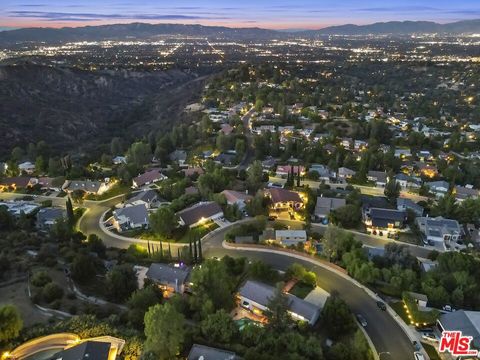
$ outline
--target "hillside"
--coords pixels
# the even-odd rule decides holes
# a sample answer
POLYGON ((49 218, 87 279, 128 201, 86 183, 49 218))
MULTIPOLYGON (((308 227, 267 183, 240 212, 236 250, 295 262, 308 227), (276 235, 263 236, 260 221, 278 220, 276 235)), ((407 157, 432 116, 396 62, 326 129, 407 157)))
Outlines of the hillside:
POLYGON ((199 90, 200 82, 193 82, 194 76, 177 70, 162 72, 130 72, 126 71, 96 72, 79 71, 67 68, 55 68, 27 64, 19 66, 0 66, 0 121, 2 149, 6 151, 17 145, 24 146, 30 142, 45 140, 55 149, 69 152, 91 151, 108 142, 115 136, 125 137, 146 134, 150 129, 165 126, 166 122, 176 121, 184 105, 199 90))

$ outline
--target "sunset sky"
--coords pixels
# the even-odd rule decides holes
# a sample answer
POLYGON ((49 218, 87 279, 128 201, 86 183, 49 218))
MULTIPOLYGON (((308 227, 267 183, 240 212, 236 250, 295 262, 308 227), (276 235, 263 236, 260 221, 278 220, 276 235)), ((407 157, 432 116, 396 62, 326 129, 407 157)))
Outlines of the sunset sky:
POLYGON ((197 23, 207 25, 222 25, 236 27, 258 27, 280 29, 296 29, 315 28, 348 23, 363 24, 381 21, 400 20, 429 20, 443 23, 467 19, 480 18, 480 0, 438 0, 434 1, 418 0, 373 0, 369 1, 349 0, 274 0, 248 0, 236 1, 226 0, 222 1, 212 0, 173 0, 169 1, 157 0, 45 0, 1 0, 0 9, 0 29, 12 27, 53 27, 93 25, 113 23, 147 22, 152 23, 197 23))

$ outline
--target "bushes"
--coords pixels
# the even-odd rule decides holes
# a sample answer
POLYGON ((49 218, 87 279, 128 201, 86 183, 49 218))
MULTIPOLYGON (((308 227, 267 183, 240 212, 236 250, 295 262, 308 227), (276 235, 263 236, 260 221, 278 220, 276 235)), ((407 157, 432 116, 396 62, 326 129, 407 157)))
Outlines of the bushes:
POLYGON ((54 301, 62 298, 63 296, 63 290, 60 286, 55 283, 49 282, 51 283, 46 284, 42 291, 42 296, 44 300, 48 303, 52 303, 54 301))
POLYGON ((51 277, 48 275, 46 271, 39 271, 35 272, 31 279, 31 284, 37 287, 43 287, 52 281, 51 277))

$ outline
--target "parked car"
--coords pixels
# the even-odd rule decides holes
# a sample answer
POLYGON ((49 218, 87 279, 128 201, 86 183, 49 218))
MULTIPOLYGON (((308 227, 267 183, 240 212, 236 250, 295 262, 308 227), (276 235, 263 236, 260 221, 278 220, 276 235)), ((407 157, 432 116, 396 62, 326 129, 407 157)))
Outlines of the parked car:
POLYGON ((376 303, 379 308, 384 311, 386 311, 386 305, 385 303, 381 301, 377 301, 376 303))
POLYGON ((412 344, 415 350, 417 351, 421 350, 421 346, 417 341, 413 341, 412 344))
POLYGON ((445 305, 442 309, 445 311, 449 312, 456 311, 449 305, 445 305))
POLYGON ((417 351, 418 352, 414 352, 414 354, 415 360, 425 360, 425 358, 423 354, 417 351))
POLYGON ((434 333, 432 332, 422 332, 422 339, 426 340, 431 341, 437 342, 438 340, 434 333))
POLYGON ((357 314, 356 316, 359 323, 364 327, 368 326, 367 325, 367 322, 365 318, 360 314, 357 314))

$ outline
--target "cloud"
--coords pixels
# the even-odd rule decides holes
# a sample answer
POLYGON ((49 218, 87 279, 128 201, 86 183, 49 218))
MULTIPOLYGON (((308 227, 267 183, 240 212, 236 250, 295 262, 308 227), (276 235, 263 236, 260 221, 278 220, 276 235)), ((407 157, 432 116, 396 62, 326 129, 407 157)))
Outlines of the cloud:
POLYGON ((356 9, 356 11, 365 12, 402 12, 423 11, 439 11, 440 9, 432 7, 426 6, 394 6, 390 7, 378 7, 364 8, 356 9))
POLYGON ((45 21, 96 21, 110 19, 143 20, 193 20, 228 19, 228 17, 222 16, 212 16, 207 14, 206 16, 174 14, 113 14, 91 13, 79 13, 57 12, 29 11, 9 11, 9 17, 20 18, 33 18, 45 21))

